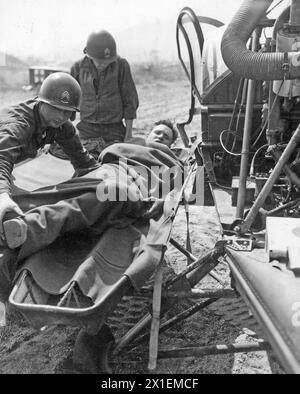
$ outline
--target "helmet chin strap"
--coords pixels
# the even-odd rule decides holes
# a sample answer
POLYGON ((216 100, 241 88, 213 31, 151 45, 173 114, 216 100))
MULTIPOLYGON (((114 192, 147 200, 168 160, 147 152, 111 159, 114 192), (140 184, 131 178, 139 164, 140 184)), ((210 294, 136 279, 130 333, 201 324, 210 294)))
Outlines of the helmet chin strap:
POLYGON ((71 116, 70 117, 70 121, 73 122, 76 118, 76 111, 73 111, 71 116))
POLYGON ((45 103, 41 101, 39 101, 38 104, 38 110, 41 121, 43 127, 48 127, 48 125, 45 119, 44 114, 45 103))

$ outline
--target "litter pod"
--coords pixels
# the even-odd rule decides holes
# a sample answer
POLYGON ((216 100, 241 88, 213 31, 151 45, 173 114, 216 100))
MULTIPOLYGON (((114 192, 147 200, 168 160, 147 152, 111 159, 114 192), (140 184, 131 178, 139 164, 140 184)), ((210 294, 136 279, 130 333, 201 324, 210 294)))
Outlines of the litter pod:
POLYGON ((163 215, 158 221, 150 220, 150 224, 143 222, 121 228, 111 227, 98 240, 96 235, 86 234, 76 235, 76 239, 69 234, 60 238, 48 247, 27 258, 17 273, 15 284, 9 298, 9 302, 25 316, 32 326, 39 329, 43 327, 60 324, 74 326, 83 327, 91 334, 96 334, 99 330, 109 314, 113 311, 124 295, 135 289, 139 289, 150 277, 163 257, 166 243, 171 231, 171 221, 163 215))
POLYGON ((300 276, 296 275, 293 271, 287 269, 285 264, 270 264, 267 253, 261 249, 255 249, 251 252, 237 252, 228 247, 226 248, 228 261, 235 283, 237 289, 246 302, 263 329, 272 347, 288 373, 300 374, 300 276))

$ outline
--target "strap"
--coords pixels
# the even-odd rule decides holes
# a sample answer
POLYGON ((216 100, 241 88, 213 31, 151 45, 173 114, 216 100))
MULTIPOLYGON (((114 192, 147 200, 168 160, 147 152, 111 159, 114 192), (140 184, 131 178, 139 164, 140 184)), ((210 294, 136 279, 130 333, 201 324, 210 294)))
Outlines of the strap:
POLYGON ((157 362, 158 347, 159 331, 160 324, 161 304, 161 299, 163 276, 163 265, 161 261, 155 275, 154 287, 153 292, 152 315, 152 320, 150 333, 149 350, 149 358, 148 369, 153 370, 156 368, 157 362))
MULTIPOLYGON (((187 200, 185 196, 185 191, 183 194, 183 199, 185 211, 186 219, 186 250, 192 254, 192 250, 190 237, 189 218, 189 205, 187 200)), ((187 257, 187 263, 188 265, 192 263, 193 261, 191 258, 187 257)))

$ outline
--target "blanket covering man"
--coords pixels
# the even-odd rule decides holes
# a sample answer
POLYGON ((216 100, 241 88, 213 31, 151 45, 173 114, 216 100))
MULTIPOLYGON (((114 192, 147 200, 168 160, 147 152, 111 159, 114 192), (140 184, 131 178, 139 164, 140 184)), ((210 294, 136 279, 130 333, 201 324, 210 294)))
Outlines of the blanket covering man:
POLYGON ((100 156, 99 166, 84 175, 52 187, 48 187, 29 193, 20 193, 13 198, 26 215, 22 218, 27 226, 27 233, 25 242, 19 247, 15 249, 4 248, 0 262, 0 298, 2 302, 6 300, 11 290, 11 285, 18 265, 28 256, 52 243, 60 236, 67 233, 79 231, 89 227, 95 228, 100 235, 117 220, 123 220, 124 224, 133 222, 147 213, 151 204, 149 200, 154 196, 156 200, 164 197, 174 186, 178 181, 181 185, 183 167, 177 158, 167 146, 153 143, 151 147, 147 147, 124 143, 122 144, 115 144, 105 149, 100 156), (115 199, 103 198, 104 192, 113 185, 116 192, 115 199))

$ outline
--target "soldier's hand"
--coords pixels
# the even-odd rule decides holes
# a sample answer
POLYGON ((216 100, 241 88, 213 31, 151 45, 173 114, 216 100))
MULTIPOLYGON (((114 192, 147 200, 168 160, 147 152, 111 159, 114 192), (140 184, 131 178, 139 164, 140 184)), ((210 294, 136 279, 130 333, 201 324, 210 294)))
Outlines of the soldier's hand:
POLYGON ((152 218, 156 218, 159 217, 162 213, 163 212, 164 200, 160 199, 156 199, 154 200, 150 198, 151 199, 145 200, 143 201, 147 203, 147 206, 149 203, 149 207, 144 214, 143 217, 148 219, 152 218))
POLYGON ((51 146, 51 144, 47 144, 42 148, 41 149, 41 153, 48 154, 50 150, 51 146))
POLYGON ((4 239, 3 226, 3 220, 7 212, 14 212, 19 216, 24 216, 23 212, 20 208, 11 198, 8 194, 9 193, 4 193, 0 194, 0 235, 2 239, 4 239))

